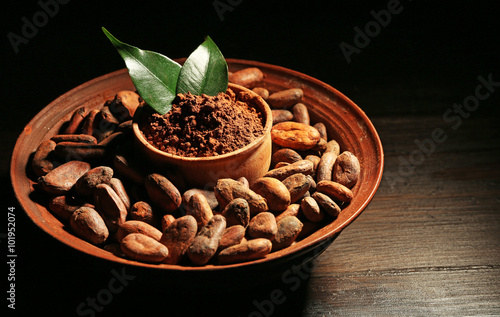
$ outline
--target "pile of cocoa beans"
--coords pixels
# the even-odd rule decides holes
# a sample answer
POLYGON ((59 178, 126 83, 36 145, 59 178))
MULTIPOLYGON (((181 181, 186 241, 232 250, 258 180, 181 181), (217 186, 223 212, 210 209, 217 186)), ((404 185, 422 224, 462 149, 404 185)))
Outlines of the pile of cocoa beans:
POLYGON ((142 262, 200 266, 208 264, 221 265, 258 259, 296 243, 335 219, 353 198, 352 187, 357 183, 360 173, 360 163, 353 153, 341 150, 338 142, 328 138, 326 126, 321 122, 311 125, 307 106, 302 102, 303 92, 299 87, 270 93, 265 87, 264 74, 257 68, 248 68, 230 74, 229 80, 253 90, 265 99, 272 108, 273 124, 271 135, 273 143, 272 166, 266 175, 251 184, 243 177, 239 179, 220 178, 213 188, 187 188, 183 179, 174 170, 160 173, 141 161, 133 147, 132 118, 142 99, 134 91, 121 91, 97 109, 88 110, 84 107, 77 109, 56 135, 42 142, 35 151, 30 162, 36 191, 46 198, 46 208, 70 228, 75 235, 120 257, 142 262))

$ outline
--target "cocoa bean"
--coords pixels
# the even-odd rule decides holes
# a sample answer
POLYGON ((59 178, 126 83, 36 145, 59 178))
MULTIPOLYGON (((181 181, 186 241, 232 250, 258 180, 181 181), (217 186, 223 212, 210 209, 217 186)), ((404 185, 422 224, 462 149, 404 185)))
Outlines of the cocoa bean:
POLYGON ((82 200, 69 196, 57 196, 52 198, 49 202, 48 207, 50 211, 58 217, 64 220, 69 221, 73 213, 78 209, 83 206, 87 207, 94 208, 94 206, 90 204, 86 203, 82 200))
POLYGON ((317 123, 312 126, 317 129, 320 134, 320 136, 323 140, 328 141, 328 137, 326 127, 324 123, 320 122, 317 123))
POLYGON ((92 162, 102 160, 106 157, 107 153, 106 147, 98 145, 81 143, 75 142, 61 142, 56 145, 54 152, 61 159, 68 161, 69 160, 76 160, 92 162))
POLYGON ((274 169, 275 167, 276 169, 282 167, 290 165, 292 163, 284 162, 279 162, 275 165, 274 169))
POLYGON ((306 192, 308 192, 311 186, 311 182, 309 177, 300 173, 291 175, 282 181, 285 186, 288 190, 290 194, 290 202, 295 203, 304 196, 306 192))
POLYGON ((256 87, 251 90, 260 96, 265 100, 269 97, 269 92, 266 88, 260 87, 256 87))
POLYGON ((349 202, 353 199, 353 194, 351 190, 343 185, 336 182, 324 180, 317 183, 316 190, 327 195, 333 199, 337 201, 345 202, 349 202))
POLYGON ((81 176, 75 184, 75 190, 78 195, 84 196, 90 196, 95 187, 99 184, 109 184, 110 181, 113 175, 113 171, 110 167, 104 166, 99 166, 91 169, 81 176))
POLYGON ((313 171, 311 175, 317 175, 317 171, 320 160, 321 162, 321 157, 316 155, 307 155, 305 158, 305 159, 310 161, 313 162, 313 171))
POLYGON ((143 173, 139 169, 134 166, 136 165, 131 163, 128 159, 123 156, 119 155, 115 155, 113 159, 113 166, 116 172, 122 175, 126 178, 131 180, 138 184, 144 184, 145 177, 143 173))
POLYGON ((168 226, 176 220, 176 219, 173 215, 169 214, 165 214, 161 219, 161 226, 162 232, 164 232, 168 226))
POLYGON ((275 178, 269 177, 263 177, 256 180, 252 186, 251 189, 256 193, 263 197, 267 202, 269 210, 274 212, 281 211, 286 209, 290 203, 290 193, 285 185, 279 180, 275 178))
POLYGON ((294 216, 298 218, 301 210, 300 209, 300 204, 294 203, 290 205, 289 205, 287 209, 275 217, 276 224, 277 223, 282 219, 287 216, 294 216))
MULTIPOLYGON (((124 204, 126 209, 130 211, 131 205, 131 201, 129 196, 121 180, 113 177, 109 182, 109 184, 117 194, 120 198, 124 204)), ((141 220, 139 219, 134 219, 137 220, 141 220)))
POLYGON ((43 176, 45 175, 54 169, 54 165, 48 158, 52 151, 54 151, 56 144, 53 140, 46 140, 41 142, 34 153, 33 158, 31 164, 32 169, 37 176, 43 176))
POLYGON ((144 201, 138 201, 133 204, 130 208, 130 218, 134 220, 142 221, 151 225, 155 226, 157 221, 151 205, 144 201))
POLYGON ((213 212, 206 198, 203 194, 199 193, 194 193, 191 197, 188 202, 187 208, 186 215, 192 215, 196 219, 198 228, 201 228, 206 225, 213 216, 213 212))
POLYGON ((72 213, 70 220, 70 226, 77 236, 93 244, 98 245, 104 242, 109 236, 109 232, 102 218, 97 211, 89 207, 81 207, 72 213))
POLYGON ((318 167, 316 175, 316 179, 319 181, 326 180, 331 181, 332 179, 332 175, 333 167, 337 158, 337 155, 333 152, 325 152, 321 157, 321 159, 318 165, 318 167))
POLYGON ((94 192, 96 210, 100 213, 104 220, 107 226, 109 231, 112 233, 116 232, 121 225, 126 221, 127 214, 127 210, 125 206, 120 198, 112 188, 112 187, 107 184, 98 184, 94 189, 93 194, 94 192))
POLYGON ((219 252, 231 246, 236 245, 242 242, 245 236, 246 228, 240 225, 232 225, 234 226, 227 227, 224 232, 219 243, 218 252, 219 252))
POLYGON ((120 123, 114 116, 109 109, 109 107, 105 105, 105 106, 101 108, 99 112, 96 116, 94 121, 93 130, 93 136, 97 139, 98 143, 113 133, 119 124, 120 123))
POLYGON ((50 194, 57 195, 63 195, 70 191, 81 176, 91 169, 88 163, 80 161, 70 161, 59 166, 40 178, 38 180, 40 187, 46 192, 50 194))
POLYGON ((278 230, 274 240, 272 242, 272 250, 275 251, 283 249, 291 245, 295 240, 299 234, 302 229, 303 225, 301 221, 297 217, 293 216, 286 216, 280 220, 277 224, 278 230))
POLYGON ((272 109, 273 126, 274 125, 278 123, 288 121, 292 121, 294 116, 292 112, 288 110, 284 109, 272 109))
POLYGON ((325 215, 314 198, 312 197, 305 197, 301 202, 301 208, 304 215, 309 221, 314 222, 320 222, 324 219, 325 215))
POLYGON ((351 189, 357 182, 360 174, 360 164, 358 158, 352 153, 348 151, 344 151, 338 156, 333 169, 333 176, 332 180, 341 184, 351 189))
POLYGON ((336 154, 338 156, 340 153, 340 147, 339 143, 335 140, 331 140, 327 142, 325 152, 332 152, 336 154))
POLYGON ((283 148, 279 150, 278 150, 272 155, 271 160, 273 164, 276 164, 280 162, 294 163, 303 159, 299 153, 298 153, 294 150, 287 148, 283 148))
POLYGON ((127 139, 128 135, 127 135, 123 132, 114 132, 99 142, 98 145, 103 146, 109 148, 114 148, 119 146, 119 145, 124 143, 127 139))
POLYGON ((150 237, 140 233, 131 233, 126 236, 120 243, 121 249, 126 256, 134 260, 151 263, 157 263, 161 262, 167 258, 169 252, 168 248, 156 240, 150 237))
POLYGON ((184 192, 182 196, 182 202, 186 205, 188 204, 189 200, 192 196, 193 194, 198 193, 204 195, 212 210, 215 210, 218 206, 218 202, 215 196, 215 194, 213 190, 209 190, 194 188, 193 188, 184 192))
POLYGON ((165 229, 160 241, 163 244, 169 249, 169 256, 162 262, 169 264, 178 264, 194 240, 198 230, 196 219, 192 216, 186 215, 175 220, 165 229))
POLYGON ((84 118, 86 116, 87 110, 85 107, 80 107, 74 111, 65 129, 62 133, 65 134, 75 134, 84 118))
POLYGON ((150 237, 160 242, 162 236, 162 232, 153 226, 142 221, 132 220, 128 220, 123 223, 118 229, 116 233, 116 238, 118 242, 121 242, 123 238, 129 234, 134 233, 140 233, 150 237))
POLYGON ((304 123, 302 124, 310 125, 310 118, 308 110, 305 104, 301 103, 297 103, 292 107, 293 119, 295 122, 304 123))
POLYGON ((222 214, 226 219, 226 227, 232 227, 230 226, 240 225, 245 228, 248 226, 250 219, 250 210, 248 202, 242 198, 235 198, 228 204, 222 212, 222 214))
POLYGON ((310 175, 313 171, 314 165, 311 161, 307 160, 301 160, 284 167, 276 168, 269 171, 263 177, 271 177, 275 178, 279 180, 283 180, 290 176, 294 174, 301 173, 305 175, 310 175))
POLYGON ((238 177, 237 181, 243 184, 245 187, 250 188, 250 185, 248 179, 245 177, 243 176, 239 178, 238 177))
POLYGON ((294 105, 300 101, 303 97, 303 93, 302 89, 298 88, 292 88, 273 93, 268 97, 266 101, 267 101, 269 105, 273 108, 277 108, 281 109, 288 108, 294 105))
POLYGON ((268 239, 261 238, 255 239, 242 243, 229 247, 221 251, 218 255, 218 262, 221 264, 227 264, 248 261, 258 259, 264 257, 271 252, 272 248, 272 243, 268 239))
POLYGON ((59 134, 61 135, 56 135, 52 137, 51 136, 51 140, 57 143, 66 142, 71 142, 89 144, 97 144, 97 141, 93 136, 84 134, 59 134))
POLYGON ((268 211, 268 206, 266 201, 263 197, 239 182, 235 180, 227 178, 223 178, 218 180, 216 186, 214 187, 214 191, 216 198, 219 203, 221 209, 223 210, 229 202, 236 198, 243 198, 248 202, 250 210, 250 214, 253 215, 263 211, 268 211))
MULTIPOLYGON (((95 119, 100 110, 97 109, 92 109, 85 118, 82 125, 81 132, 83 134, 87 135, 92 136, 93 132, 95 119)), ((97 144, 97 139, 96 142, 97 144)))
POLYGON ((178 189, 165 177, 159 174, 154 173, 147 176, 145 180, 145 184, 146 190, 152 202, 156 205, 165 213, 171 213, 177 209, 182 203, 182 198, 180 193, 178 189))
POLYGON ((213 257, 217 250, 221 238, 226 228, 226 219, 221 215, 214 215, 207 225, 202 228, 194 239, 187 251, 187 255, 191 262, 196 265, 204 265, 213 257))
POLYGON ((266 238, 272 241, 277 233, 277 226, 276 222, 275 217, 272 213, 268 212, 261 212, 253 217, 250 221, 247 231, 248 235, 252 238, 266 238))
POLYGON ((118 92, 112 102, 108 105, 109 109, 113 115, 117 118, 119 122, 123 122, 132 119, 134 115, 136 110, 140 104, 140 96, 133 91, 125 90, 118 92))
POLYGON ((318 131, 314 127, 301 123, 291 121, 287 121, 276 124, 272 127, 271 132, 271 137, 273 142, 280 146, 290 148, 296 150, 308 150, 314 147, 318 143, 320 139, 320 135, 318 131))
POLYGON ((316 192, 312 194, 312 198, 314 198, 320 207, 321 208, 329 215, 333 217, 337 217, 341 211, 341 209, 333 199, 332 199, 328 196, 324 194, 319 192, 316 192))
POLYGON ((263 72, 259 69, 254 67, 249 67, 251 68, 246 68, 235 72, 230 75, 228 79, 232 83, 243 86, 247 88, 253 88, 263 80, 264 76, 263 72))

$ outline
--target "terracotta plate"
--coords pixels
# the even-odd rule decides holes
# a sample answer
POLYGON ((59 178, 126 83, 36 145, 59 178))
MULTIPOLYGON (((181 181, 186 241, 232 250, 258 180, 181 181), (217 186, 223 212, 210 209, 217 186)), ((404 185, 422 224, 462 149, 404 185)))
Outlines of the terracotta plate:
POLYGON ((276 266, 309 254, 306 260, 310 260, 322 252, 346 226, 350 224, 366 207, 374 195, 381 181, 384 161, 381 141, 373 125, 363 111, 347 97, 332 87, 316 79, 298 72, 272 65, 251 61, 228 59, 229 70, 233 72, 248 67, 258 67, 266 74, 264 86, 272 92, 284 89, 298 87, 303 89, 305 95, 304 102, 310 109, 312 123, 323 122, 327 126, 329 137, 338 140, 342 150, 349 150, 359 158, 362 171, 357 185, 353 188, 354 198, 350 205, 346 207, 337 219, 303 240, 288 248, 271 254, 265 258, 245 263, 222 266, 210 265, 199 267, 189 267, 160 264, 160 265, 141 263, 117 257, 76 237, 67 230, 64 224, 52 215, 47 209, 37 202, 37 197, 33 193, 33 182, 28 176, 26 167, 30 157, 40 143, 55 134, 63 122, 68 120, 75 109, 82 106, 89 108, 101 107, 105 100, 112 98, 120 90, 134 88, 127 71, 123 69, 97 78, 81 85, 61 96, 40 111, 29 123, 19 137, 12 155, 11 178, 15 193, 22 207, 34 223, 54 238, 71 247, 98 258, 134 266, 156 268, 173 272, 198 272, 211 271, 249 269, 253 267, 266 268, 276 266))

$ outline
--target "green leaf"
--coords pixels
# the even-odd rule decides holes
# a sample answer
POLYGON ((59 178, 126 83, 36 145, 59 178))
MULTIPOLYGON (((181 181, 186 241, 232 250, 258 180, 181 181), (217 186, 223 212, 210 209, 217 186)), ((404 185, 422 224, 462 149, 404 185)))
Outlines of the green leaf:
POLYGON ((208 35, 206 39, 187 59, 180 70, 177 86, 177 93, 185 93, 190 92, 195 95, 207 94, 212 96, 216 95, 220 92, 226 92, 228 84, 228 69, 227 64, 222 54, 216 45, 208 35))
POLYGON ((161 54, 155 52, 143 50, 119 41, 103 27, 102 30, 121 55, 125 62, 132 80, 140 96, 156 111, 163 115, 171 109, 173 100, 176 96, 176 92, 177 82, 181 68, 181 65, 161 54))

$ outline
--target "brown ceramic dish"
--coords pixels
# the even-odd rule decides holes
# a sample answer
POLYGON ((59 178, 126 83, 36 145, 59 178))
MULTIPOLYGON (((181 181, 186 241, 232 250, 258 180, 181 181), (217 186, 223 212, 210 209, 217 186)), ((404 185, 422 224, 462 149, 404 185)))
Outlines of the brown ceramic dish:
POLYGON ((271 161, 272 142, 270 133, 272 126, 272 115, 271 110, 267 104, 262 98, 252 91, 241 86, 229 83, 229 88, 237 94, 242 91, 246 91, 254 97, 255 102, 258 106, 265 117, 264 134, 246 146, 233 152, 221 155, 208 157, 184 157, 167 153, 156 148, 149 144, 139 128, 138 122, 141 118, 141 114, 147 115, 150 108, 145 109, 139 108, 136 112, 134 119, 133 130, 136 144, 141 151, 160 169, 169 168, 173 168, 179 172, 190 186, 201 188, 214 186, 219 178, 230 178, 237 179, 240 177, 245 176, 251 184, 258 178, 263 176, 269 169, 271 161))
POLYGON ((304 74, 277 66, 251 61, 228 59, 229 70, 233 72, 248 67, 259 67, 266 75, 263 86, 272 91, 298 87, 304 91, 304 103, 310 108, 311 122, 323 122, 327 126, 329 137, 338 140, 343 150, 349 150, 359 158, 362 171, 357 185, 353 188, 354 198, 337 219, 299 242, 285 249, 270 254, 262 259, 231 265, 208 265, 200 267, 142 263, 118 257, 75 236, 65 229, 65 225, 32 198, 33 182, 28 176, 26 170, 30 156, 41 142, 55 134, 64 122, 68 120, 74 110, 84 105, 89 108, 100 107, 105 101, 114 97, 115 93, 121 90, 134 88, 126 69, 120 70, 97 78, 81 85, 59 97, 39 112, 29 123, 19 137, 13 151, 11 165, 11 179, 14 191, 22 207, 33 222, 51 236, 70 247, 95 257, 95 261, 108 260, 115 264, 122 264, 134 269, 167 276, 171 283, 178 280, 184 287, 188 287, 192 281, 197 288, 206 280, 230 276, 232 282, 239 283, 242 278, 253 279, 279 277, 293 265, 302 265, 313 259, 327 248, 345 227, 354 221, 367 206, 374 195, 381 181, 384 161, 382 144, 373 125, 363 111, 347 97, 327 84, 304 74))

